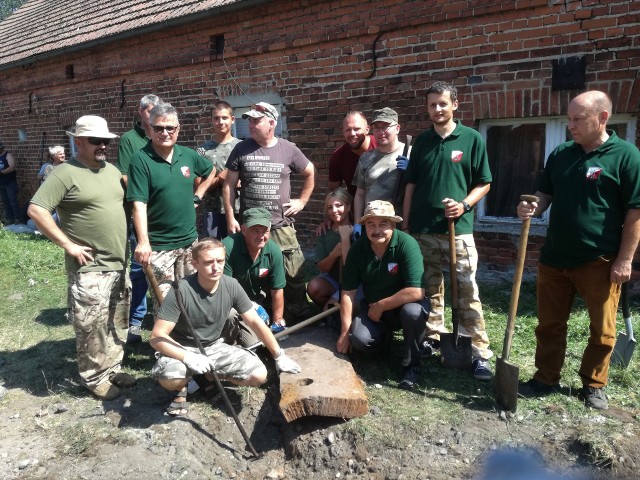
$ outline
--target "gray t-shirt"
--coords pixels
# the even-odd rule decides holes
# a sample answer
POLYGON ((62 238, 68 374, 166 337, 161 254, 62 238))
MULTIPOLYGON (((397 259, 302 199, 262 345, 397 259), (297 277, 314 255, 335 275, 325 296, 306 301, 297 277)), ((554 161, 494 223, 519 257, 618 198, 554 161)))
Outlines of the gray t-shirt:
MULTIPOLYGON (((241 140, 234 137, 229 142, 219 143, 212 139, 203 144, 198 150, 204 157, 211 161, 216 171, 216 176, 226 169, 226 162, 232 150, 241 140)), ((210 189, 205 196, 204 202, 205 211, 223 214, 225 213, 224 204, 222 197, 222 183, 219 183, 214 189, 210 189)), ((236 195, 235 212, 239 212, 239 195, 236 195)))
MULTIPOLYGON (((215 342, 220 336, 232 307, 241 314, 248 312, 254 305, 236 280, 231 277, 223 275, 215 292, 209 293, 201 287, 197 280, 197 273, 182 278, 178 283, 186 311, 198 336, 205 347, 215 342)), ((158 318, 177 324, 169 336, 183 346, 196 346, 188 326, 181 314, 175 294, 175 289, 170 289, 158 312, 158 318)))
POLYGON ((393 203, 395 199, 393 197, 396 191, 396 187, 401 178, 402 172, 397 169, 396 158, 403 153, 404 143, 400 142, 397 149, 390 153, 384 153, 377 149, 363 153, 360 157, 352 183, 357 187, 365 190, 365 204, 374 200, 385 200, 393 203))
POLYGON ((242 187, 241 204, 241 213, 248 208, 262 207, 270 211, 272 215, 272 228, 278 228, 293 224, 294 217, 284 217, 283 204, 289 202, 291 198, 291 190, 290 179, 291 173, 302 173, 310 162, 296 145, 282 138, 278 138, 277 144, 272 147, 262 147, 252 139, 243 140, 232 150, 226 165, 229 170, 240 172, 240 178, 242 187))

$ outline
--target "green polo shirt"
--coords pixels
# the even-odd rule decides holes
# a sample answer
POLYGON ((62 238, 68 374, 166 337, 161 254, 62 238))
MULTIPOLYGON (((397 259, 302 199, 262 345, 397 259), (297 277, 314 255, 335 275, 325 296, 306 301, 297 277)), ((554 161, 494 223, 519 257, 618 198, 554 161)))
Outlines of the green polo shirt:
POLYGON ((571 141, 560 145, 552 152, 538 181, 538 191, 552 196, 549 226, 545 243, 541 251, 540 262, 556 268, 572 268, 605 255, 615 255, 619 250, 626 210, 640 208, 640 153, 637 147, 621 139, 612 131, 608 131, 609 139, 592 152, 585 153, 581 146, 571 141))
POLYGON ((268 293, 272 290, 283 289, 286 283, 282 252, 275 242, 269 239, 254 262, 250 257, 243 234, 239 232, 228 236, 222 240, 226 250, 226 256, 224 274, 231 277, 235 278, 253 301, 257 301, 260 297, 260 290, 268 293))
POLYGON ((170 250, 187 247, 197 239, 196 216, 193 200, 195 177, 207 177, 214 166, 194 150, 175 144, 171 163, 167 162, 154 152, 151 141, 132 157, 128 172, 127 201, 139 201, 147 204, 147 225, 152 251, 170 250))
POLYGON ((422 257, 419 246, 416 240, 408 234, 395 229, 393 233, 389 244, 382 258, 378 259, 373 252, 369 239, 364 235, 351 246, 343 271, 343 288, 348 291, 356 290, 361 283, 366 301, 370 304, 393 295, 402 289, 410 287, 424 288, 423 277, 424 270, 422 257))
MULTIPOLYGON (((327 257, 333 250, 337 244, 341 243, 341 238, 339 233, 333 230, 327 230, 325 234, 316 238, 316 262, 320 261, 327 257)), ((328 273, 336 282, 340 282, 339 274, 341 258, 339 258, 328 273)))
POLYGON ((123 175, 127 175, 132 156, 145 146, 149 141, 144 130, 141 126, 139 122, 136 122, 133 129, 130 130, 123 134, 120 139, 118 151, 118 158, 115 165, 123 175))
MULTIPOLYGON (((443 198, 451 198, 461 202, 473 188, 480 184, 492 182, 492 178, 485 143, 480 134, 472 128, 467 127, 456 121, 457 126, 451 134, 444 139, 437 134, 433 127, 418 136, 410 154, 410 161, 404 177, 406 182, 416 184, 409 213, 410 232, 414 234, 427 233, 447 233, 448 227, 442 202, 443 198)), ((473 233, 473 210, 456 219, 456 234, 473 233)))

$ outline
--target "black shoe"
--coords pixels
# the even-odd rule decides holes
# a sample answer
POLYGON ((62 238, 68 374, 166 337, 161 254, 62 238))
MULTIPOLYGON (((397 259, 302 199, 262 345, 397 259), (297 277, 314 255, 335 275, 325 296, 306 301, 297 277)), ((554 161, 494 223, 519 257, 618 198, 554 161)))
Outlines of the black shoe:
POLYGON ((600 388, 588 386, 583 386, 580 396, 583 399, 586 406, 599 410, 608 410, 608 401, 605 393, 603 388, 600 388))
POLYGON ((493 373, 491 369, 489 361, 481 358, 477 358, 473 360, 472 366, 474 378, 478 380, 487 381, 491 380, 493 377, 493 373))
POLYGON ((425 339, 420 346, 420 352, 423 357, 429 357, 434 355, 440 351, 440 341, 431 339, 425 339))
POLYGON ((399 384, 399 388, 407 390, 411 390, 417 387, 418 382, 420 377, 420 369, 419 365, 413 365, 405 368, 402 380, 399 384))
POLYGON ((528 381, 523 383, 519 383, 518 388, 518 395, 526 398, 530 398, 539 397, 556 393, 560 391, 560 384, 548 385, 541 382, 533 378, 528 381))

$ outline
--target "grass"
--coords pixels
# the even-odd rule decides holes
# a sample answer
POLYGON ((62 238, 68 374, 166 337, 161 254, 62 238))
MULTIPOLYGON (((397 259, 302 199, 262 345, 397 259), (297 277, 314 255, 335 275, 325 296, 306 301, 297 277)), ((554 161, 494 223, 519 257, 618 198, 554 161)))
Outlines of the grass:
MULTIPOLYGON (((3 286, 0 304, 0 375, 6 388, 21 388, 35 396, 69 399, 84 394, 77 377, 74 333, 64 315, 66 308, 66 281, 62 250, 44 239, 0 230, 0 276, 3 286)), ((354 367, 365 383, 371 406, 380 408, 381 416, 371 415, 345 423, 344 428, 362 439, 378 441, 382 447, 396 448, 430 442, 430 426, 444 424, 456 428, 474 411, 496 411, 494 389, 490 383, 476 381, 466 372, 444 370, 435 359, 426 359, 423 365, 422 382, 423 390, 417 394, 396 389, 401 374, 400 357, 401 336, 397 334, 389 359, 354 357, 354 367), (392 422, 380 421, 384 417, 392 417, 392 422)), ((615 460, 610 445, 626 426, 612 419, 602 425, 588 420, 596 414, 589 411, 573 396, 558 394, 542 399, 519 399, 516 419, 533 420, 542 425, 563 423, 577 427, 576 448, 595 465, 606 465, 615 460)), ((536 310, 534 282, 523 282, 510 361, 520 367, 520 379, 527 380, 534 372, 536 310)), ((511 291, 511 283, 485 283, 480 279, 480 288, 488 334, 496 358, 500 355, 511 291)), ((612 406, 628 410, 637 423, 640 406, 640 352, 636 352, 629 369, 612 366, 607 392, 612 406)), ((577 370, 588 336, 588 318, 581 300, 577 301, 569 326, 567 354, 562 383, 576 391, 581 386, 577 370)), ((79 455, 88 452, 93 444, 111 438, 126 443, 128 439, 106 431, 104 426, 83 426, 81 422, 64 425, 68 454, 79 455)), ((139 378, 147 378, 152 362, 148 343, 129 348, 124 369, 139 378)), ((317 272, 311 261, 304 267, 308 279, 317 272)), ((637 299, 632 297, 632 313, 640 311, 637 299)), ((634 326, 640 327, 638 313, 634 317, 634 326)))

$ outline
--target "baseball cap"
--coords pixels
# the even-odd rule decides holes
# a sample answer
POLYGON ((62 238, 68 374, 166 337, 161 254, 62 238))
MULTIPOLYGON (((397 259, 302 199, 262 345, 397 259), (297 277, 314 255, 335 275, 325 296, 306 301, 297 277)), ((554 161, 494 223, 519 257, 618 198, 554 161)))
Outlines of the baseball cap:
POLYGON ((374 111, 373 119, 370 124, 377 122, 384 122, 390 124, 398 124, 398 116, 396 112, 390 108, 386 107, 381 109, 374 111))
POLYGON ((256 118, 260 118, 266 116, 273 119, 277 121, 278 119, 278 114, 276 108, 272 105, 265 102, 259 102, 251 107, 251 110, 241 115, 244 120, 248 117, 256 118))
POLYGON ((378 200, 374 200, 367 204, 364 211, 364 215, 360 218, 359 223, 362 224, 369 218, 376 217, 388 218, 392 220, 397 223, 402 222, 403 219, 395 214, 394 206, 390 202, 386 201, 378 200))
POLYGON ((251 227, 255 225, 260 225, 269 228, 271 227, 271 221, 272 217, 270 212, 264 208, 257 207, 245 210, 243 214, 243 225, 247 227, 251 227))
POLYGON ((76 122, 75 132, 69 131, 65 132, 68 134, 75 137, 85 137, 108 138, 115 138, 119 136, 111 133, 110 133, 105 119, 101 117, 92 115, 87 115, 79 118, 76 122))

